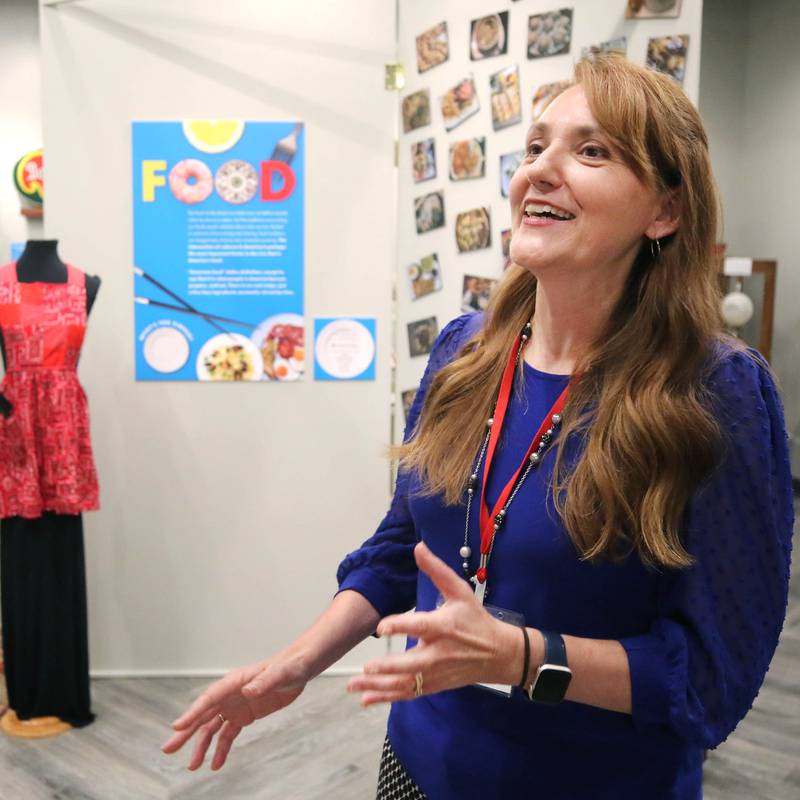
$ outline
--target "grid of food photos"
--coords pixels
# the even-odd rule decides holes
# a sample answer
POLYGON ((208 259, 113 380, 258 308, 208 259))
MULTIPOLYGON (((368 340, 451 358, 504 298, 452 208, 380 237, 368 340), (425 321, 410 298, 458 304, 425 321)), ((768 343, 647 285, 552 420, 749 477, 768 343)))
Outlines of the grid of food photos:
MULTIPOLYGON (((407 296, 415 309, 406 325, 409 358, 423 360, 433 347, 440 325, 433 311, 443 307, 433 296, 449 297, 447 319, 458 315, 457 292, 462 314, 485 310, 500 273, 510 265, 511 229, 492 230, 492 210, 507 203, 510 181, 525 159, 525 152, 500 143, 510 141, 499 134, 519 124, 518 148, 523 142, 523 131, 569 83, 574 61, 600 53, 616 52, 684 83, 689 35, 648 36, 646 53, 631 53, 626 35, 587 43, 585 32, 578 43, 572 33, 581 8, 563 7, 527 9, 516 1, 511 7, 478 18, 441 20, 414 36, 417 80, 410 83, 414 89, 401 96, 402 128, 410 148, 411 180, 422 185, 413 200, 413 220, 419 247, 406 266, 407 296), (521 63, 528 79, 545 60, 556 67, 547 73, 551 78, 524 88, 519 76, 521 63), (497 251, 496 271, 483 275, 473 253, 497 251), (456 246, 449 256, 440 247, 442 233, 428 235, 443 228, 456 246), (499 166, 499 186, 487 179, 499 166), (473 201, 463 203, 467 185, 473 201), (463 124, 474 117, 488 121, 479 123, 463 124), (490 71, 476 65, 489 59, 490 71)), ((631 34, 631 25, 647 27, 645 20, 680 19, 682 0, 608 0, 609 12, 629 20, 623 32, 631 34)), ((415 387, 399 392, 406 418, 415 395, 415 387)), ((494 223, 505 224, 500 215, 494 223)))

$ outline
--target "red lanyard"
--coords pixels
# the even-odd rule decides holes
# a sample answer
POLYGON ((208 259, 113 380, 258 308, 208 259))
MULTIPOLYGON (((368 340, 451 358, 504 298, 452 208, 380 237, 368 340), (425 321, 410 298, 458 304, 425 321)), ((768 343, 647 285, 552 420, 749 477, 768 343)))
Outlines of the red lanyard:
POLYGON ((556 414, 560 415, 565 404, 571 387, 570 381, 543 420, 531 443, 519 467, 506 484, 490 514, 485 499, 486 487, 494 454, 502 429, 512 390, 518 355, 523 339, 519 337, 514 348, 512 348, 503 376, 491 428, 484 468, 480 502, 481 565, 476 572, 476 578, 479 583, 485 583, 488 575, 487 567, 495 533, 495 518, 506 503, 522 470, 526 467, 532 453, 537 450, 543 435, 552 426, 551 417, 556 414))

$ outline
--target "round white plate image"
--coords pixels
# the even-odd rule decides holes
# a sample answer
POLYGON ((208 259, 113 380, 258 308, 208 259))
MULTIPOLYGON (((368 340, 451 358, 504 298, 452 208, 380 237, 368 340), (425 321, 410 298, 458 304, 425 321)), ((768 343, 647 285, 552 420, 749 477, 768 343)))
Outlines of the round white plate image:
POLYGON ((160 326, 152 330, 145 339, 143 345, 143 356, 147 364, 155 371, 166 374, 178 371, 185 365, 189 356, 190 346, 186 336, 178 329, 168 326, 160 326))
POLYGON ((196 362, 196 371, 198 379, 202 381, 220 381, 229 382, 262 380, 263 364, 260 352, 250 339, 240 334, 231 333, 217 335, 206 341, 199 351, 196 362))
POLYGON ((342 379, 352 379, 364 372, 371 364, 375 355, 375 344, 372 334, 363 324, 355 320, 341 319, 330 322, 320 331, 315 343, 315 357, 318 364, 332 377, 342 379))

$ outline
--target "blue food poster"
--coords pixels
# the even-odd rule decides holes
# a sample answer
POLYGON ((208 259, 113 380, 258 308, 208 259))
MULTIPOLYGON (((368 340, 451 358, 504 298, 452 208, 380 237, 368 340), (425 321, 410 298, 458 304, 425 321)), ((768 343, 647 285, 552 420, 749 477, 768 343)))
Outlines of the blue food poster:
POLYGON ((304 125, 296 122, 253 122, 237 120, 187 120, 174 122, 133 122, 132 127, 134 218, 135 371, 137 380, 231 381, 295 381, 304 375, 304 125))

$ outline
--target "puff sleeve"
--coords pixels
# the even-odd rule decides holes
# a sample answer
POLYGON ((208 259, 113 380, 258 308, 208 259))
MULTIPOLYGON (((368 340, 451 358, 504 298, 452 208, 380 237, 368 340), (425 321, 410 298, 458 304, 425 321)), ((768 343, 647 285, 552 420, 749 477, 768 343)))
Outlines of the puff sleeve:
MULTIPOLYGON (((373 535, 355 551, 348 554, 338 567, 337 576, 340 591, 350 589, 361 593, 383 617, 391 614, 404 612, 414 607, 416 600, 417 568, 413 553, 418 537, 408 508, 408 493, 409 473, 399 470, 390 508, 373 535)), ((467 314, 452 320, 441 332, 434 343, 423 377, 408 414, 404 437, 406 442, 413 431, 420 414, 428 388, 435 374, 455 357, 475 327, 479 315, 467 314)))
POLYGON ((620 640, 629 657, 633 722, 639 731, 666 727, 688 743, 706 749, 718 747, 732 732, 751 707, 762 684, 779 639, 786 612, 794 512, 787 437, 780 397, 767 369, 745 353, 735 351, 727 355, 713 373, 711 384, 716 412, 729 441, 718 468, 690 499, 684 516, 686 548, 697 560, 689 570, 671 571, 661 582, 658 601, 659 615, 646 634, 620 640))

